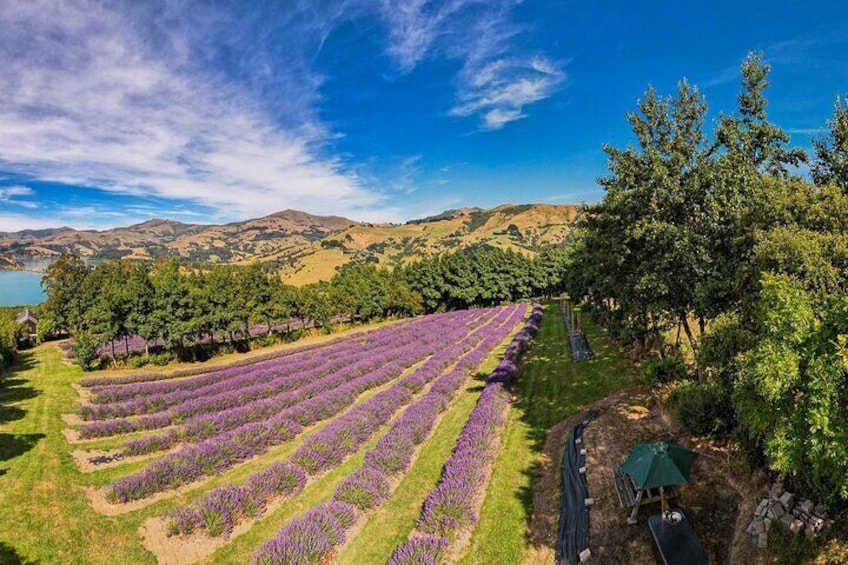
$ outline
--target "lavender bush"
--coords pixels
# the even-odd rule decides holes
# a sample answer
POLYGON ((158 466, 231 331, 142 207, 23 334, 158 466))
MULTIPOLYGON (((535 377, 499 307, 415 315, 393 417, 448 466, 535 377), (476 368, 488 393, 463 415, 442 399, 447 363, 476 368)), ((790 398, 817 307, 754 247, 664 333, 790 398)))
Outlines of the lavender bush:
MULTIPOLYGON (((209 439, 185 447, 152 464, 139 473, 122 478, 111 485, 109 496, 113 501, 126 502, 143 498, 160 491, 173 488, 211 474, 219 473, 237 463, 265 451, 271 446, 289 440, 300 431, 299 425, 306 425, 334 416, 354 402, 357 396, 363 392, 397 378, 406 366, 413 365, 429 353, 440 350, 418 369, 390 389, 379 394, 314 435, 295 453, 292 460, 309 474, 331 467, 369 438, 378 423, 387 421, 391 414, 411 398, 412 391, 418 390, 431 380, 458 354, 456 347, 445 347, 450 343, 457 343, 460 335, 468 332, 468 327, 459 324, 454 330, 430 332, 425 353, 401 350, 401 360, 280 412, 256 409, 255 403, 251 403, 248 410, 240 409, 235 418, 229 410, 205 419, 197 428, 185 427, 189 433, 210 435, 209 439), (211 435, 222 428, 228 431, 211 435)), ((486 319, 478 320, 482 326, 486 319)))
POLYGON ((411 539, 399 546, 389 561, 387 565, 437 565, 440 561, 442 555, 449 544, 447 539, 428 535, 416 537, 411 539))
MULTIPOLYGON (((453 397, 467 377, 467 373, 476 368, 494 347, 501 342, 523 316, 522 307, 514 307, 502 311, 488 331, 466 336, 450 351, 462 352, 455 369, 439 377, 425 396, 408 407, 373 448, 366 453, 364 466, 341 482, 334 495, 334 501, 347 502, 361 511, 367 510, 381 503, 389 495, 387 476, 400 473, 408 468, 415 447, 426 439, 439 413, 447 407, 449 398, 453 397)), ((333 544, 323 554, 306 556, 300 548, 287 543, 286 539, 299 521, 295 521, 283 529, 254 555, 254 562, 263 564, 306 563, 319 563, 331 549, 333 544)), ((304 446, 302 462, 307 461, 311 465, 328 464, 337 448, 328 442, 332 439, 350 440, 358 435, 354 432, 342 437, 336 432, 329 432, 326 441, 317 440, 311 447, 304 446)), ((423 559, 422 563, 434 562, 447 542, 428 537, 413 543, 401 553, 399 559, 410 559, 409 563, 416 563, 415 559, 423 559)), ((436 355, 427 362, 433 362, 435 367, 446 368, 436 355)), ((419 371, 425 374, 426 363, 419 371)), ((403 386, 403 381, 396 386, 403 386)))
POLYGON ((541 326, 542 310, 540 305, 534 304, 533 311, 522 330, 515 336, 507 348, 504 358, 490 375, 474 409, 463 427, 453 452, 444 467, 442 476, 437 486, 427 495, 418 524, 418 530, 437 536, 414 538, 399 546, 389 561, 392 565, 402 565, 416 563, 437 563, 445 544, 462 528, 475 522, 477 501, 485 480, 485 470, 495 454, 493 449, 505 420, 505 412, 510 400, 504 388, 515 379, 519 372, 518 361, 541 326))

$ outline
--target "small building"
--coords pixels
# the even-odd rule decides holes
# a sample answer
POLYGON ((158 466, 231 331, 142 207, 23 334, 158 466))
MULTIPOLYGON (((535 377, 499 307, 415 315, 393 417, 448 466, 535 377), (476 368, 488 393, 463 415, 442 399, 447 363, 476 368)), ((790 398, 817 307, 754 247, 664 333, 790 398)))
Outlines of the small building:
POLYGON ((38 320, 36 316, 31 312, 29 308, 27 308, 17 316, 16 319, 17 324, 23 327, 25 333, 30 339, 34 339, 37 334, 37 328, 38 320))

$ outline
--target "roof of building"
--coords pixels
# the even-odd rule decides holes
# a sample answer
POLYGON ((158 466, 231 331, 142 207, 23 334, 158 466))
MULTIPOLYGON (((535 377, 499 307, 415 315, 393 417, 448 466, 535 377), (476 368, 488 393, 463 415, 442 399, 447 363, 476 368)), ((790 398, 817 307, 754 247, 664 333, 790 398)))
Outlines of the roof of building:
POLYGON ((27 308, 17 316, 16 321, 19 324, 23 324, 29 322, 37 324, 38 320, 36 316, 27 308))

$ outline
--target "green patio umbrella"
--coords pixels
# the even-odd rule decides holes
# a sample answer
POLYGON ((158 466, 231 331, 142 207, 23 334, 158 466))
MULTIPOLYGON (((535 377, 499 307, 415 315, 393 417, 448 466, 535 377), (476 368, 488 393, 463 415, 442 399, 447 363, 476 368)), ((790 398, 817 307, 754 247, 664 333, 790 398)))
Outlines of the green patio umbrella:
POLYGON ((631 454, 621 467, 622 471, 629 475, 641 489, 649 489, 659 487, 661 495, 662 511, 665 515, 665 496, 663 487, 682 484, 688 481, 692 466, 698 454, 685 448, 673 440, 647 444, 636 444, 633 448, 631 454))

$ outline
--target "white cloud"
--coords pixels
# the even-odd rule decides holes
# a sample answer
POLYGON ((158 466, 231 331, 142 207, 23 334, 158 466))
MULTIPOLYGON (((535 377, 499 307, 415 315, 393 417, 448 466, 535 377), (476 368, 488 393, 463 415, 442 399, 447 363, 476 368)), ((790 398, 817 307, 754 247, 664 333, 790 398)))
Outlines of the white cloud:
MULTIPOLYGON (((255 216, 286 208, 370 218, 384 216, 382 196, 368 189, 336 159, 322 156, 323 145, 331 134, 321 122, 310 119, 310 93, 320 81, 320 77, 302 77, 290 103, 294 122, 282 128, 251 90, 197 66, 190 42, 195 40, 184 27, 176 30, 166 26, 168 13, 149 30, 141 31, 138 14, 121 14, 99 3, 80 0, 58 3, 43 0, 7 4, 0 14, 0 68, 4 68, 4 79, 0 84, 0 169, 45 180, 100 187, 109 191, 189 200, 218 209, 224 217, 234 219, 255 216)), ((190 32, 202 39, 206 22, 222 25, 219 18, 192 5, 190 24, 199 28, 190 32)), ((172 11, 187 7, 179 3, 167 4, 172 11)))
MULTIPOLYGON (((471 82, 461 94, 460 99, 452 111, 454 115, 465 116, 482 111, 486 129, 498 129, 507 123, 521 118, 525 116, 522 110, 526 106, 549 97, 564 78, 564 73, 555 69, 552 62, 536 58, 527 63, 521 61, 510 63, 497 60, 499 72, 491 74, 485 82, 471 82)), ((490 63, 485 69, 492 68, 490 63)))
POLYGON ((479 2, 460 0, 435 1, 429 0, 381 0, 381 12, 388 25, 389 31, 389 42, 388 53, 397 60, 401 70, 408 71, 414 68, 426 55, 436 41, 449 33, 449 27, 454 23, 453 16, 462 9, 479 2))
POLYGON ((407 0, 400 2, 383 1, 382 11, 390 29, 388 53, 395 58, 402 71, 409 72, 430 53, 461 61, 462 66, 457 78, 457 98, 450 114, 456 116, 480 116, 483 129, 492 130, 526 116, 525 107, 551 96, 564 82, 565 74, 561 64, 535 52, 523 53, 515 39, 528 29, 512 22, 512 9, 519 3, 512 0, 493 0, 486 2, 471 0, 407 0))
POLYGON ((30 196, 34 195, 34 191, 29 187, 21 185, 14 185, 10 186, 0 187, 0 202, 7 202, 22 196, 30 196))

